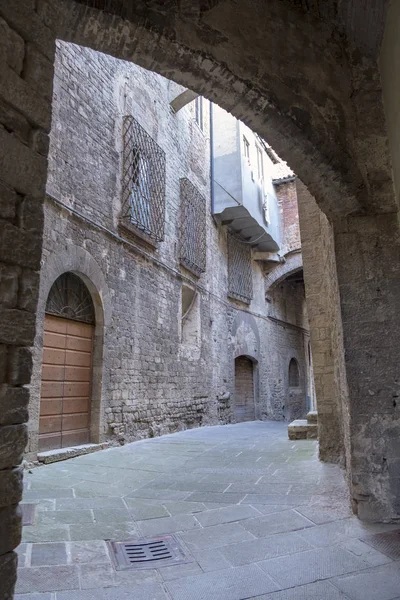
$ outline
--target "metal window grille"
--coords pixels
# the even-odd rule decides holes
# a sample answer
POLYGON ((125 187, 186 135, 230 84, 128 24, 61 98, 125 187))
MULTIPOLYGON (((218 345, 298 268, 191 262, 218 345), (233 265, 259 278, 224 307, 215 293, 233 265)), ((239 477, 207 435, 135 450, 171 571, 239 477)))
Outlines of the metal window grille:
POLYGON ((180 232, 180 260, 181 264, 193 272, 195 275, 200 276, 206 269, 206 200, 187 178, 181 178, 180 183, 181 211, 180 232))
POLYGON ((121 220, 124 225, 132 226, 156 242, 162 240, 164 236, 165 212, 165 192, 166 162, 165 153, 137 121, 131 115, 123 118, 123 172, 122 195, 122 207, 121 220))
POLYGON ((241 301, 249 304, 253 296, 252 270, 251 253, 251 249, 249 245, 240 241, 231 234, 228 233, 228 295, 241 301))

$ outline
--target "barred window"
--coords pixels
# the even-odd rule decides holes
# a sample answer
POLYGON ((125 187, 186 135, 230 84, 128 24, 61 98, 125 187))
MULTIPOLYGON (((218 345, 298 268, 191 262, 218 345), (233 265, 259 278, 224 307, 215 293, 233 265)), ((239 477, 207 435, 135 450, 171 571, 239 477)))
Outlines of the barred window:
POLYGON ((206 200, 187 178, 181 178, 180 183, 181 213, 180 232, 180 263, 198 276, 205 271, 206 267, 206 200))
POLYGON ((123 172, 122 195, 122 207, 121 220, 123 225, 130 226, 157 242, 162 240, 164 236, 165 212, 165 182, 166 162, 165 153, 137 121, 131 115, 123 118, 123 172))
POLYGON ((233 234, 228 233, 228 296, 235 298, 249 304, 253 296, 252 270, 251 253, 251 249, 249 245, 240 241, 233 234))

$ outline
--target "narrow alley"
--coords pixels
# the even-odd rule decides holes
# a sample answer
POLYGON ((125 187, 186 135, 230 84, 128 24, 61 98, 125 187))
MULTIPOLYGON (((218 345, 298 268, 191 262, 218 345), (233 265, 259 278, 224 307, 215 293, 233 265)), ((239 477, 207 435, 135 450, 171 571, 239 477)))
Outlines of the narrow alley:
POLYGON ((345 481, 339 467, 318 462, 316 440, 287 440, 287 425, 282 422, 248 422, 233 425, 206 427, 141 441, 33 469, 25 478, 24 504, 34 506, 23 511, 32 524, 23 527, 23 542, 19 548, 19 569, 16 600, 294 600, 392 600, 400 598, 400 556, 390 552, 390 534, 398 525, 367 525, 351 515, 345 481), (156 565, 133 560, 130 568, 118 568, 110 542, 159 539, 161 535, 177 552, 174 558, 158 558, 156 565))

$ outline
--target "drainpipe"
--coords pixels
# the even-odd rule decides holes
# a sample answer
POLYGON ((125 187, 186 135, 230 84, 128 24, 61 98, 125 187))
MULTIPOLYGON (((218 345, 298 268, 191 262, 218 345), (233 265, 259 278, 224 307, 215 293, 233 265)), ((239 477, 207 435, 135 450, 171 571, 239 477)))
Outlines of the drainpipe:
POLYGON ((211 202, 211 214, 215 222, 215 215, 214 217, 215 207, 215 193, 214 170, 214 132, 213 109, 213 104, 210 100, 210 108, 209 112, 210 120, 210 180, 211 202))

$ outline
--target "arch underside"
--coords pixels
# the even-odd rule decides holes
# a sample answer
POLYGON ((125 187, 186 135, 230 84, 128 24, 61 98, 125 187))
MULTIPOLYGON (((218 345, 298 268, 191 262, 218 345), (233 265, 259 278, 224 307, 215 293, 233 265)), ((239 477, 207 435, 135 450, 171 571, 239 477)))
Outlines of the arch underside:
POLYGON ((282 0, 256 1, 249 11, 247 2, 233 0, 206 2, 131 2, 127 0, 64 0, 57 4, 57 12, 47 17, 59 38, 96 49, 155 71, 214 101, 243 121, 267 140, 301 178, 326 214, 343 216, 355 212, 395 212, 397 208, 393 187, 377 59, 380 46, 387 2, 376 3, 375 11, 362 13, 362 0, 301 3, 282 0))

